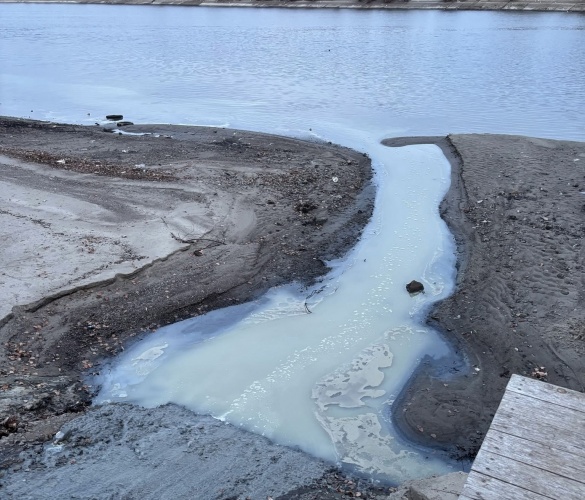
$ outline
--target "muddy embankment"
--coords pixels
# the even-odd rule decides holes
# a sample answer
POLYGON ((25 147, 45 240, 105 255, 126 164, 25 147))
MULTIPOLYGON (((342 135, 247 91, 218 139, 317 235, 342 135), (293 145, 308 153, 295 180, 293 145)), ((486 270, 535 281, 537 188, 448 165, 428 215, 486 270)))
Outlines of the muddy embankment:
MULTIPOLYGON (((327 272, 324 260, 342 255, 353 246, 372 213, 375 191, 369 157, 339 146, 224 129, 147 125, 124 127, 124 131, 142 135, 119 135, 103 131, 101 127, 86 127, 4 118, 0 119, 0 160, 2 189, 0 211, 2 237, 0 287, 2 302, 16 307, 4 309, 0 327, 0 412, 3 417, 0 445, 5 493, 19 498, 77 494, 124 494, 141 490, 135 482, 143 482, 144 453, 139 453, 134 432, 141 428, 154 460, 173 460, 163 452, 173 439, 186 439, 206 466, 213 455, 217 468, 170 489, 169 470, 152 465, 152 483, 144 483, 144 495, 158 495, 163 487, 176 494, 204 491, 209 499, 281 494, 323 477, 329 466, 302 453, 269 444, 267 440, 233 428, 173 407, 146 411, 131 407, 108 410, 88 408, 92 394, 84 378, 100 371, 100 363, 160 326, 219 308, 252 300, 273 286, 297 280, 308 284, 327 272), (64 423, 80 415, 62 440, 71 450, 56 458, 43 448, 64 423), (53 484, 44 474, 63 473, 77 462, 90 476, 75 472, 65 481, 54 480, 62 490, 31 489, 35 478, 53 484), (68 454, 106 465, 119 464, 109 471, 87 471, 86 464, 68 454), (130 446, 138 468, 133 470, 126 457, 120 469, 121 446, 130 446), (198 448, 197 443, 207 431, 216 444, 198 448), (96 478, 113 477, 111 488, 96 478), (127 477, 112 475, 119 469, 129 472, 127 477)), ((332 474, 325 477, 337 489, 357 487, 332 474)))
MULTIPOLYGON (((2 183, 0 220, 4 239, 3 300, 19 305, 3 319, 0 330, 1 413, 5 416, 0 443, 3 473, 0 490, 9 498, 85 497, 172 498, 196 495, 200 498, 343 498, 350 494, 384 499, 391 489, 377 489, 331 470, 329 466, 300 452, 271 444, 265 439, 171 405, 150 410, 124 405, 88 409, 91 395, 82 376, 100 371, 100 363, 158 326, 221 307, 253 299, 269 287, 296 279, 309 283, 327 271, 322 260, 349 250, 372 213, 373 195, 370 160, 358 153, 334 146, 230 130, 181 127, 143 126, 126 129, 153 135, 115 136, 96 127, 45 124, 24 120, 1 119, 2 183), (46 256, 55 247, 63 254, 61 268, 46 256)), ((585 332, 582 240, 585 226, 585 144, 507 136, 459 135, 446 138, 391 140, 389 146, 432 141, 442 146, 453 165, 452 186, 440 209, 457 240, 459 273, 456 292, 430 312, 429 321, 454 345, 458 355, 451 366, 434 366, 426 359, 393 409, 396 422, 408 437, 420 443, 440 447, 461 458, 474 456, 511 373, 521 373, 582 391, 585 383, 585 332)))
POLYGON ((428 322, 453 344, 459 355, 450 366, 437 366, 425 361, 392 410, 401 430, 412 440, 449 449, 454 456, 465 458, 475 455, 492 420, 510 375, 516 373, 579 391, 585 390, 585 216, 585 143, 486 134, 482 135, 451 135, 446 138, 410 138, 385 140, 389 146, 434 142, 440 146, 453 164, 451 188, 441 206, 441 213, 455 237, 459 254, 456 292, 431 310, 428 322))

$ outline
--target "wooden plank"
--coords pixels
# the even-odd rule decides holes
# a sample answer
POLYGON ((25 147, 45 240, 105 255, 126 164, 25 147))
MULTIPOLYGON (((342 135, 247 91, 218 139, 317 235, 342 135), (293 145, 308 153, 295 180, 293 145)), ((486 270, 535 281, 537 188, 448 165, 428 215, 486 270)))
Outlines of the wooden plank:
POLYGON ((581 431, 585 433, 585 414, 567 407, 563 407, 541 400, 511 392, 506 392, 503 397, 495 417, 496 418, 500 412, 513 413, 515 421, 519 421, 529 423, 543 422, 547 424, 554 422, 557 428, 577 432, 581 431))
POLYGON ((473 465, 473 471, 516 486, 529 492, 551 498, 583 500, 585 493, 585 489, 582 483, 563 477, 542 469, 536 468, 515 460, 480 449, 473 465))
POLYGON ((585 457, 585 451, 581 444, 575 441, 575 434, 552 429, 547 437, 547 428, 544 426, 540 426, 541 435, 536 435, 532 428, 520 426, 512 421, 507 421, 501 419, 497 422, 492 424, 492 429, 522 438, 526 440, 545 444, 554 439, 554 445, 558 450, 567 452, 582 458, 585 457))
POLYGON ((471 471, 468 476, 462 492, 458 499, 463 500, 539 500, 552 498, 531 492, 506 482, 501 481, 477 472, 471 471))
POLYGON ((486 436, 481 448, 492 453, 507 457, 531 466, 536 467, 573 480, 583 483, 585 498, 585 458, 554 447, 554 441, 549 445, 527 440, 491 429, 486 436))
POLYGON ((514 392, 552 403, 560 406, 570 408, 580 412, 585 413, 585 394, 572 390, 563 388, 544 382, 531 379, 513 374, 507 386, 506 391, 514 392))
POLYGON ((559 408, 545 402, 534 404, 535 400, 531 398, 525 397, 529 404, 525 405, 519 403, 516 398, 521 396, 506 393, 490 427, 492 429, 545 445, 551 444, 556 448, 580 457, 585 457, 585 448, 577 438, 585 435, 585 420, 579 413, 567 408, 559 408))
POLYGON ((461 500, 523 500, 546 499, 585 500, 585 394, 515 375, 511 379, 460 496, 461 500))

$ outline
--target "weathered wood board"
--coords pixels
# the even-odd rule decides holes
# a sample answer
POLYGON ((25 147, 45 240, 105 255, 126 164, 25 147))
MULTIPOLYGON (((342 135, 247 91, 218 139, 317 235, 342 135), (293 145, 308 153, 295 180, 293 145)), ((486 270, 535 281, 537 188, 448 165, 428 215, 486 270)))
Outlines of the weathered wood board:
POLYGON ((524 377, 513 375, 480 450, 475 460, 459 500, 507 500, 542 499, 585 500, 585 394, 524 377))

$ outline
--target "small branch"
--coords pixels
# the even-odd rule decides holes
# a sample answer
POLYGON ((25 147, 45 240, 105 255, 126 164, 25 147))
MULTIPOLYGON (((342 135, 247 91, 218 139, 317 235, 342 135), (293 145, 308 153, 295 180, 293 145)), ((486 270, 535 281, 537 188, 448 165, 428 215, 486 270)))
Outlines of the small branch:
POLYGON ((171 231, 167 223, 164 218, 161 218, 164 224, 169 230, 171 237, 175 240, 181 243, 188 244, 193 244, 204 241, 211 242, 212 244, 206 246, 205 248, 209 248, 212 246, 218 246, 225 245, 226 242, 213 239, 200 237, 188 238, 181 238, 171 231))

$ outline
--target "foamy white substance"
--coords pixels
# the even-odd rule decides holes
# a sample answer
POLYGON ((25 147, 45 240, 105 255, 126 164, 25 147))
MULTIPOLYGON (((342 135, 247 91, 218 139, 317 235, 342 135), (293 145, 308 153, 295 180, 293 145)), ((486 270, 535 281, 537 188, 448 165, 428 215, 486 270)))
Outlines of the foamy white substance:
POLYGON ((380 184, 374 216, 363 238, 347 259, 336 263, 328 278, 312 289, 302 291, 293 285, 274 289, 258 303, 232 307, 163 328, 124 354, 106 377, 96 402, 129 401, 150 407, 173 402, 238 425, 283 444, 296 446, 316 456, 347 464, 372 475, 396 481, 450 471, 450 465, 422 453, 396 437, 388 418, 388 408, 423 355, 441 356, 448 351, 435 332, 418 323, 426 306, 450 294, 454 275, 454 245, 437 209, 450 183, 450 165, 437 147, 428 145, 394 149, 376 145, 370 153, 376 165, 380 184), (424 283, 425 293, 410 297, 404 286, 414 278, 424 283))

